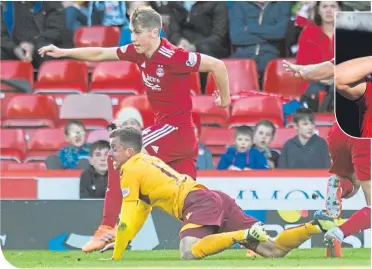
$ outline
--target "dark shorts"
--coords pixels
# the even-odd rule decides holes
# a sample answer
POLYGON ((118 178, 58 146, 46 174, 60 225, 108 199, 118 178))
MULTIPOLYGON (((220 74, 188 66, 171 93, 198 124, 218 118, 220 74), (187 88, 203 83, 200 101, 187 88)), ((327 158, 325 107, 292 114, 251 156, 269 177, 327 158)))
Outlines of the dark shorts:
POLYGON ((348 177, 354 173, 355 173, 357 179, 363 181, 371 181, 371 140, 367 139, 360 139, 351 137, 344 133, 339 127, 336 122, 330 132, 328 138, 328 143, 330 155, 332 161, 332 165, 330 171, 332 173, 342 177, 348 177))
POLYGON ((189 126, 167 124, 163 123, 159 123, 147 128, 142 131, 143 141, 143 146, 150 155, 158 157, 179 173, 188 175, 196 179, 196 162, 198 151, 198 145, 194 130, 194 128, 189 126))
POLYGON ((231 197, 224 193, 219 191, 203 190, 197 190, 188 194, 184 203, 182 228, 180 234, 180 238, 190 236, 198 238, 202 238, 208 235, 218 233, 228 232, 246 229, 250 228, 258 220, 245 214, 242 210, 231 197))

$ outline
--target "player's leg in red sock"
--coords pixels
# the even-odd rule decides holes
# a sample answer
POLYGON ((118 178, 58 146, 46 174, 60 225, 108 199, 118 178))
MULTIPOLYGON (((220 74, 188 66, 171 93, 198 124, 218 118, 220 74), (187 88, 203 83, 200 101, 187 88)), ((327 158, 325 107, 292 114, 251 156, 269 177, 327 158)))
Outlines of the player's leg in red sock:
POLYGON ((117 219, 120 212, 121 205, 122 195, 120 187, 120 171, 114 169, 112 160, 108 157, 108 190, 107 190, 104 202, 103 217, 101 224, 102 225, 113 227, 116 225, 117 219))

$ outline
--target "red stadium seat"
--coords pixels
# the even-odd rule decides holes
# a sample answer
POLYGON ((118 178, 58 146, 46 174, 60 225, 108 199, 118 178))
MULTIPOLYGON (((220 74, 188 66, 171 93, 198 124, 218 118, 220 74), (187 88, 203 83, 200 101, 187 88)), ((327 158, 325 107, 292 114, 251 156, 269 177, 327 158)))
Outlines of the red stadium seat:
POLYGON ((115 61, 111 62, 103 62, 98 65, 94 70, 92 76, 92 81, 90 85, 90 93, 114 94, 118 95, 129 94, 138 94, 142 93, 144 88, 141 74, 136 64, 130 62, 122 61, 115 61))
POLYGON ((226 148, 230 145, 234 145, 234 136, 235 130, 233 129, 218 128, 208 127, 203 127, 201 131, 200 139, 200 143, 202 143, 206 145, 210 150, 213 156, 214 155, 220 155, 226 152, 226 148))
POLYGON ((2 123, 2 127, 17 127, 21 128, 40 127, 54 127, 55 123, 58 119, 58 111, 57 106, 54 101, 52 97, 44 95, 21 94, 12 97, 7 103, 3 110, 4 115, 2 123))
POLYGON ((229 123, 229 127, 241 125, 255 125, 258 121, 263 120, 268 120, 272 121, 275 126, 279 127, 283 127, 283 109, 281 101, 279 98, 271 96, 254 96, 247 98, 242 98, 236 101, 233 105, 230 119, 229 123))
MULTIPOLYGON (((336 121, 335 114, 331 112, 332 113, 315 113, 315 125, 318 126, 332 126, 335 121, 336 121)), ((293 121, 293 115, 288 116, 286 127, 291 127, 295 125, 293 121)))
POLYGON ((193 107, 193 111, 200 115, 201 119, 201 124, 203 125, 223 127, 223 128, 227 127, 229 116, 229 108, 223 109, 216 106, 214 102, 214 96, 206 96, 200 95, 198 96, 192 96, 193 107))
POLYGON ((152 107, 148 100, 147 95, 139 95, 137 96, 130 96, 122 101, 120 105, 120 109, 126 107, 134 107, 140 112, 143 119, 144 125, 145 128, 150 126, 154 124, 154 115, 152 107))
POLYGON ((9 163, 5 165, 2 165, 2 169, 7 170, 13 170, 17 171, 28 170, 46 170, 46 164, 43 162, 32 162, 28 163, 9 163))
POLYGON ((27 143, 27 148, 28 150, 25 157, 25 162, 38 161, 43 161, 50 155, 56 154, 59 150, 67 144, 65 138, 64 129, 38 129, 35 133, 27 143))
MULTIPOLYGON (((245 59, 223 59, 224 62, 227 68, 229 76, 229 80, 230 92, 231 95, 239 95, 239 93, 246 91, 259 91, 257 68, 255 60, 245 59)), ((218 88, 213 77, 210 73, 209 73, 206 88, 206 94, 211 96, 212 92, 218 88)))
POLYGON ((98 140, 104 140, 109 141, 109 131, 105 130, 94 130, 89 133, 87 139, 87 143, 93 143, 98 140))
POLYGON ((57 60, 53 61, 47 61, 43 63, 39 71, 38 80, 35 85, 34 93, 39 93, 51 95, 55 98, 57 104, 60 105, 62 104, 64 98, 69 94, 77 94, 86 93, 88 89, 88 74, 87 67, 84 62, 69 60, 57 60))
POLYGON ((200 95, 201 93, 200 77, 198 72, 192 72, 191 75, 191 90, 190 90, 192 95, 200 95))
POLYGON ((20 163, 23 161, 25 152, 26 152, 26 143, 23 131, 18 129, 1 129, 1 160, 12 160, 20 163))
POLYGON ((63 127, 68 121, 73 120, 78 120, 82 121, 85 126, 87 130, 102 129, 106 129, 108 125, 112 122, 113 118, 113 112, 110 98, 106 95, 96 94, 84 94, 80 95, 70 95, 66 97, 61 107, 60 116, 59 127, 63 127))
POLYGON ((272 142, 269 146, 272 149, 282 150, 283 147, 285 142, 290 139, 296 136, 296 130, 293 128, 277 128, 276 131, 274 138, 272 142))
MULTIPOLYGON (((263 81, 263 91, 269 93, 280 94, 284 96, 299 96, 302 94, 300 91, 303 79, 298 78, 294 77, 293 73, 288 72, 284 69, 283 64, 283 59, 275 59, 270 61, 266 68, 263 81)), ((284 60, 294 63, 296 59, 288 58, 284 60)))
MULTIPOLYGON (((32 88, 33 86, 33 68, 31 63, 29 62, 17 61, 0 61, 0 79, 3 80, 7 79, 14 80, 23 80, 27 81, 30 85, 32 88)), ((14 88, 4 83, 3 83, 0 84, 0 89, 3 90, 9 90, 14 88)))
POLYGON ((79 27, 74 35, 74 41, 75 47, 114 47, 118 46, 120 38, 120 31, 118 27, 106 26, 87 26, 85 27, 79 27))

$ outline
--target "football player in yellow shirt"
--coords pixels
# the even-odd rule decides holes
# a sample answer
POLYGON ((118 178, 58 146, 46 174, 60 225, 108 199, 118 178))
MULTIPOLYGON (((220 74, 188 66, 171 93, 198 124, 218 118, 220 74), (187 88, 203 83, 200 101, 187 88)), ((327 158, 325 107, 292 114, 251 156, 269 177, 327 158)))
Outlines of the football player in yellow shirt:
POLYGON ((230 247, 235 243, 239 243, 265 257, 281 257, 285 255, 292 249, 299 246, 314 234, 322 232, 317 224, 310 223, 285 231, 278 236, 275 241, 270 241, 261 224, 256 219, 246 215, 232 198, 222 192, 209 190, 203 185, 198 183, 188 176, 178 173, 158 158, 141 153, 142 145, 142 133, 134 128, 115 129, 110 134, 110 154, 115 169, 121 169, 121 186, 123 197, 120 220, 117 231, 112 259, 116 260, 121 258, 125 250, 141 228, 150 212, 152 207, 158 207, 164 211, 182 222, 182 227, 180 233, 180 250, 182 259, 200 259, 220 252, 230 247))

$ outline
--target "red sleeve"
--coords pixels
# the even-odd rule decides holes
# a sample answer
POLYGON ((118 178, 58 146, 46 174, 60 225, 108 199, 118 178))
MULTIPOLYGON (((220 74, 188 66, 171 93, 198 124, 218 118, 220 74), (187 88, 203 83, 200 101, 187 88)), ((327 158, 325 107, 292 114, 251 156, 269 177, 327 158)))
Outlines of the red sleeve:
POLYGON ((174 73, 186 73, 197 72, 199 69, 201 59, 201 55, 199 53, 195 52, 189 52, 182 49, 177 49, 171 59, 171 67, 174 73))
POLYGON ((120 60, 122 60, 137 63, 138 59, 138 55, 133 45, 134 44, 131 44, 127 45, 120 47, 117 48, 117 54, 120 60))
POLYGON ((309 46, 309 43, 307 42, 308 36, 308 32, 306 27, 302 32, 299 38, 298 46, 298 50, 296 58, 296 64, 305 65, 310 64, 309 54, 311 49, 309 46))

